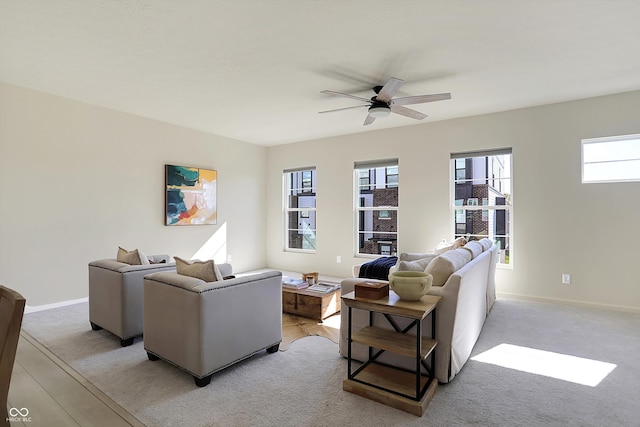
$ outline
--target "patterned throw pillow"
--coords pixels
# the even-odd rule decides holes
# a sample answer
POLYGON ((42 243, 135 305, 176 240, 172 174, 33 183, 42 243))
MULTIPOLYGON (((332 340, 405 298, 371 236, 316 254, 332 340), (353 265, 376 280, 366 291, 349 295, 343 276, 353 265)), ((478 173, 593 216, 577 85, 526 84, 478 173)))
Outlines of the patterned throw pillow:
POLYGON ((130 251, 128 251, 122 247, 118 247, 117 258, 115 259, 119 262, 125 263, 131 265, 146 265, 150 264, 147 256, 137 249, 130 251))
POLYGON ((189 261, 178 257, 174 257, 176 264, 176 272, 179 274, 197 278, 206 282, 212 282, 220 280, 224 280, 218 268, 213 260, 201 261, 197 260, 189 261))

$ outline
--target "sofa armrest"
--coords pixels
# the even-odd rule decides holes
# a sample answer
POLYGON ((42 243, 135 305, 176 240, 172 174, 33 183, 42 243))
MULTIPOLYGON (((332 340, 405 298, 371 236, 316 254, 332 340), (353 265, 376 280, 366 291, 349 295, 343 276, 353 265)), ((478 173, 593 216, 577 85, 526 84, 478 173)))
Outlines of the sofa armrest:
POLYGON ((363 264, 357 264, 352 267, 352 277, 354 278, 358 278, 359 276, 360 266, 363 264))
POLYGON ((232 265, 228 263, 219 263, 221 264, 216 264, 219 270, 223 277, 225 277, 233 275, 233 272, 232 265))

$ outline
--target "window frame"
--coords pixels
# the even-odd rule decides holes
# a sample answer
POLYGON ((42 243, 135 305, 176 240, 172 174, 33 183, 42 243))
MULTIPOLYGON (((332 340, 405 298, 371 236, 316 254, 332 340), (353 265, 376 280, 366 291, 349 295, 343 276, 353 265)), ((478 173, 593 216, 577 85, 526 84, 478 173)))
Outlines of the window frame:
POLYGON ((283 247, 284 252, 317 253, 317 175, 315 167, 305 167, 303 168, 291 169, 283 171, 283 247), (308 228, 313 235, 313 244, 312 248, 296 247, 291 247, 290 233, 296 231, 302 235, 301 240, 304 240, 305 228, 290 228, 290 215, 297 212, 297 221, 299 226, 301 220, 306 223, 313 222, 314 228, 308 228), (300 195, 307 197, 313 197, 313 206, 290 207, 291 197, 300 195), (299 187, 294 188, 295 183, 292 182, 292 175, 299 172, 299 187))
POLYGON ((472 152, 452 153, 450 159, 450 221, 453 238, 464 236, 480 239, 487 236, 493 241, 504 238, 506 248, 500 248, 497 265, 501 268, 512 268, 514 260, 513 243, 513 226, 514 222, 513 209, 513 155, 511 148, 472 152), (497 212, 504 211, 506 224, 505 234, 497 235, 494 230, 487 230, 486 234, 475 234, 467 232, 470 218, 472 226, 479 210, 480 221, 488 223, 486 227, 491 227, 489 223, 494 222, 493 228, 497 227, 494 221, 498 221, 497 212), (487 197, 466 197, 456 200, 456 185, 462 182, 467 182, 472 185, 487 185, 487 197), (508 155, 509 170, 505 172, 504 165, 498 176, 495 175, 495 163, 492 158, 501 155, 508 155), (483 159, 484 172, 482 176, 473 176, 473 171, 469 172, 469 167, 473 168, 474 158, 483 159), (508 188, 509 192, 501 192, 505 181, 509 182, 508 188), (465 168, 460 167, 461 159, 465 159, 465 168), (498 199, 504 199, 504 204, 497 204, 498 199), (495 200, 494 204, 489 204, 491 198, 495 200), (508 263, 502 262, 508 255, 508 263), (463 233, 460 228, 462 224, 465 228, 463 233), (460 178, 464 169, 464 178, 460 178), (496 181, 500 181, 496 187, 496 181))
POLYGON ((397 158, 354 163, 353 195, 354 219, 353 231, 354 235, 354 258, 377 258, 383 256, 395 255, 398 245, 399 209, 399 201, 396 201, 396 206, 385 205, 377 206, 362 206, 363 198, 363 191, 373 194, 374 190, 395 189, 399 193, 399 166, 397 158), (371 235, 380 234, 381 239, 374 241, 380 253, 371 253, 361 252, 361 239, 366 239, 367 234, 371 235), (377 232, 373 230, 366 230, 361 222, 368 213, 372 228, 375 221, 388 224, 392 227, 395 223, 395 230, 377 232), (392 238, 384 240, 385 235, 392 238), (395 177, 390 183, 389 177, 395 177))

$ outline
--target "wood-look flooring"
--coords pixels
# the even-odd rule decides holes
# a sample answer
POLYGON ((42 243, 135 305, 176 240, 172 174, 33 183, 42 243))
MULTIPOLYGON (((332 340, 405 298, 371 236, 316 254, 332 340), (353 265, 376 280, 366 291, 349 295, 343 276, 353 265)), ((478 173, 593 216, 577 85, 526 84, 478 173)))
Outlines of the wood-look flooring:
MULTIPOLYGON (((12 421, 10 426, 39 427, 93 426, 97 427, 144 426, 140 421, 86 380, 79 374, 29 335, 23 331, 20 337, 8 398, 8 407, 22 410, 26 407, 29 413, 24 421, 12 421)), ((283 314, 283 340, 280 347, 280 351, 286 351, 295 340, 308 335, 322 335, 338 343, 339 335, 340 314, 339 313, 320 323, 315 320, 293 315, 283 314)))

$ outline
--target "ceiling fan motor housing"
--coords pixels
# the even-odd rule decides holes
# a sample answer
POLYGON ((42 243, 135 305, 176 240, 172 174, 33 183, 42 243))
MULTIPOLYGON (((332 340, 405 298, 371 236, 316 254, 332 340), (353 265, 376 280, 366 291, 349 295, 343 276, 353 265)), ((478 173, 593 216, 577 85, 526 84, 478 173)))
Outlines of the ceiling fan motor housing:
POLYGON ((375 118, 385 117, 389 116, 391 111, 390 108, 389 103, 381 101, 379 101, 373 97, 372 100, 372 104, 368 111, 369 115, 375 118))

